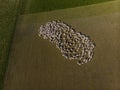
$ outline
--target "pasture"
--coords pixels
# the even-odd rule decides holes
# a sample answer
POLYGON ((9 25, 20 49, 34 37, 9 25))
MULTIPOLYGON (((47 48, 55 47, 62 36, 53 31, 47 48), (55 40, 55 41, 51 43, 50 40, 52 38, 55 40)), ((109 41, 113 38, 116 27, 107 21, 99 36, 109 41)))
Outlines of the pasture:
POLYGON ((55 10, 69 8, 74 8, 75 7, 88 5, 100 3, 109 1, 113 1, 111 0, 28 0, 24 3, 26 4, 25 9, 23 12, 24 13, 33 13, 42 12, 55 10))
POLYGON ((11 40, 13 36, 13 33, 15 29, 16 20, 17 14, 19 10, 18 9, 19 4, 19 0, 18 1, 16 0, 0 0, 0 90, 2 90, 3 84, 4 79, 7 66, 8 62, 9 52, 10 50, 11 40))
POLYGON ((46 11, 59 9, 72 7, 91 4, 98 3, 106 1, 111 1, 109 0, 99 0, 95 1, 91 0, 92 1, 87 0, 85 1, 81 0, 77 1, 79 0, 73 0, 73 1, 68 3, 68 0, 64 0, 60 1, 61 0, 56 0, 56 2, 53 2, 53 0, 47 0, 49 1, 45 0, 17 0, 19 1, 13 0, 0 0, 0 89, 2 89, 3 85, 4 75, 5 77, 6 68, 8 64, 9 55, 10 51, 11 43, 12 43, 12 39, 14 36, 14 32, 16 28, 17 16, 18 18, 19 14, 27 13, 31 13, 40 12, 46 11))
POLYGON ((120 76, 119 67, 120 62, 119 61, 120 55, 119 57, 120 52, 119 48, 120 42, 119 37, 120 39, 120 30, 119 32, 120 26, 119 27, 120 19, 119 20, 120 13, 119 8, 120 4, 120 0, 114 0, 116 1, 113 1, 97 4, 72 8, 57 10, 48 12, 29 14, 25 14, 20 16, 18 21, 11 49, 8 68, 7 71, 3 90, 119 90, 120 86, 119 85, 120 81, 119 76, 120 76), (83 33, 84 34, 89 35, 96 45, 95 50, 95 54, 92 60, 88 63, 81 66, 77 65, 75 61, 73 60, 69 60, 62 57, 60 51, 56 48, 54 44, 52 44, 47 40, 42 39, 38 35, 38 30, 41 24, 43 24, 48 21, 54 20, 58 20, 57 19, 61 20, 67 23, 77 30, 83 33))

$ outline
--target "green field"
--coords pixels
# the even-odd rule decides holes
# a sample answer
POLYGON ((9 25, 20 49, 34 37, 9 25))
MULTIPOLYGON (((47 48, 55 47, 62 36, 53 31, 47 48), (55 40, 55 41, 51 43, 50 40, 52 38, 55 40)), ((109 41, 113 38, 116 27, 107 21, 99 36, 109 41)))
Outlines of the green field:
POLYGON ((120 1, 118 0, 114 0, 116 1, 113 1, 102 3, 92 5, 76 7, 77 8, 72 8, 57 10, 48 12, 29 14, 24 14, 19 17, 16 28, 10 54, 9 63, 6 75, 4 86, 4 90, 119 90, 120 86, 119 85, 120 81, 119 76, 120 76, 119 67, 120 63, 119 61, 120 55, 119 57, 120 52, 119 48, 120 44, 120 39, 119 41, 120 35, 120 30, 119 32, 120 27, 119 22, 120 24, 120 18, 119 20, 120 12, 119 10, 120 6, 120 1), (89 35, 96 45, 95 50, 95 54, 91 62, 88 63, 81 66, 78 66, 74 60, 73 61, 68 60, 63 57, 62 56, 59 50, 54 47, 56 46, 48 42, 48 40, 45 40, 39 37, 38 36, 38 30, 41 24, 43 24, 48 21, 59 19, 67 23, 77 30, 87 35, 89 35))
MULTIPOLYGON (((51 82, 47 81, 47 80, 51 78, 53 82, 56 86, 57 87, 62 87, 58 85, 60 84, 65 88, 67 87, 63 86, 67 84, 56 83, 53 77, 55 73, 55 79, 59 81, 64 78, 66 78, 66 75, 71 74, 67 72, 63 75, 62 78, 58 75, 64 74, 62 73, 67 71, 63 69, 67 69, 71 67, 71 62, 66 62, 61 56, 60 52, 55 49, 51 44, 39 39, 37 36, 39 25, 50 20, 60 19, 67 22, 75 28, 79 30, 85 29, 89 30, 93 24, 90 24, 89 20, 86 19, 91 17, 96 16, 113 13, 116 13, 107 17, 108 16, 104 16, 100 19, 102 20, 107 19, 109 24, 109 18, 113 17, 110 22, 116 25, 119 24, 113 19, 117 20, 118 18, 115 19, 114 16, 118 17, 117 13, 120 5, 118 1, 107 0, 17 0, 0 0, 0 90, 2 90, 3 85, 3 81, 6 73, 5 84, 5 86, 4 84, 5 90, 20 90, 23 88, 22 90, 29 90, 32 88, 32 90, 40 90, 37 88, 33 89, 35 88, 32 87, 38 87, 39 85, 38 83, 42 84, 41 86, 45 88, 43 84, 44 83, 46 83, 49 87, 55 89, 53 88, 53 84, 48 85, 51 82), (48 77, 46 79, 44 78, 47 76, 43 74, 50 74, 52 78, 48 77), (39 80, 34 84, 32 86, 32 81, 35 82, 35 80, 39 80), (56 58, 62 59, 60 60, 55 60, 57 59, 52 56, 54 54, 56 58), (45 82, 43 81, 38 81, 43 78, 42 77, 45 79, 45 82), (78 24, 82 24, 82 28, 81 29, 78 24), (51 57, 49 62, 47 57, 51 57), (81 19, 82 23, 78 20, 78 22, 77 19, 81 19), (85 28, 88 24, 89 29, 85 28), (50 51, 46 53, 46 49, 50 51), (37 75, 33 75, 33 71, 35 74, 39 74, 37 75), (19 20, 17 20, 18 15, 19 16, 19 20), (64 9, 66 8, 72 8, 70 9, 64 9), (31 76, 27 75, 31 73, 31 76), (29 85, 31 85, 31 88, 29 88, 29 85), (73 7, 77 7, 77 8, 74 9, 73 7), (107 3, 106 5, 107 1, 111 1, 107 3), (52 12, 46 12, 46 11, 50 11, 52 12), (46 47, 42 49, 41 47, 46 47), (31 83, 27 83, 29 82, 29 79, 31 83), (40 73, 36 73, 37 72, 42 72, 40 73), (57 10, 58 9, 62 9, 61 10, 57 10), (45 13, 41 13, 41 12, 45 12, 45 13), (48 55, 46 58, 46 54, 48 55), (56 68, 56 64, 58 65, 56 68), (6 72, 6 68, 7 68, 7 72, 6 72), (39 76, 40 75, 41 75, 40 79, 39 76), (57 64, 62 63, 59 65, 57 64), (29 68, 32 67, 33 65, 33 68, 29 68), (21 70, 26 69, 23 71, 21 70), (55 71, 58 70, 58 72, 55 71), (99 3, 101 4, 96 4, 99 3), (90 5, 93 4, 95 5, 90 5), (52 11, 53 10, 57 11, 52 11), (9 55, 10 52, 10 57, 9 55), (9 65, 8 63, 9 60, 9 65)), ((72 76, 80 70, 89 70, 88 68, 82 67, 82 69, 78 69, 73 73, 70 75, 72 76)), ((85 31, 83 30, 83 32, 91 35, 90 31, 85 31)), ((120 32, 115 31, 112 35, 115 35, 120 32)), ((84 71, 80 71, 79 76, 84 71)), ((91 87, 89 86, 91 89, 94 84, 92 83, 91 87)), ((112 29, 105 27, 108 29, 112 30, 114 28, 110 28, 112 29)), ((114 36, 115 37, 109 36, 112 38, 118 38, 114 36)), ((96 38, 93 34, 92 38, 96 38)), ((90 66, 91 68, 96 67, 94 66, 90 66)), ((79 87, 76 83, 76 88, 79 87)), ((95 22, 97 22, 97 19, 95 19, 95 22)), ((116 59, 119 56, 115 56, 116 59)), ((114 81, 116 83, 120 81, 114 81)), ((85 82, 82 78, 81 80, 85 82)), ((113 43, 117 43, 116 41, 113 43)), ((71 80, 69 76, 68 79, 70 79, 71 80)), ((69 82, 69 80, 65 82, 69 82)), ((108 31, 105 32, 109 33, 108 31)), ((112 80, 113 78, 109 79, 112 80)), ((104 24, 106 23, 105 21, 104 24)), ((91 75, 93 74, 92 72, 91 75)), ((80 84, 79 80, 78 81, 80 84)))
POLYGON ((16 0, 0 0, 0 90, 2 90, 3 85, 3 81, 7 65, 8 61, 9 51, 10 50, 11 38, 14 36, 12 36, 15 29, 16 20, 18 9, 17 10, 18 6, 18 1, 16 0))
POLYGON ((104 2, 109 1, 113 1, 111 0, 26 0, 28 1, 24 4, 26 4, 26 8, 23 13, 31 13, 42 12, 54 10, 60 9, 71 8, 79 6, 81 6, 93 4, 104 2))

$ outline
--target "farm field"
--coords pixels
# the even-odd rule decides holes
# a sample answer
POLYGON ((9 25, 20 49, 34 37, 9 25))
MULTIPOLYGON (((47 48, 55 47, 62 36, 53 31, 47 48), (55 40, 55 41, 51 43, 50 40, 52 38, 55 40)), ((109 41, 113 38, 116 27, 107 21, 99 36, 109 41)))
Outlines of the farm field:
POLYGON ((6 68, 8 63, 10 47, 11 47, 12 39, 15 36, 13 35, 16 27, 17 16, 18 18, 19 14, 33 13, 40 12, 49 11, 58 9, 69 8, 80 6, 88 5, 98 3, 109 1, 112 1, 110 0, 94 0, 96 1, 92 0, 91 1, 87 0, 72 0, 72 1, 68 3, 68 0, 56 0, 56 2, 53 1, 55 0, 48 0, 50 1, 44 0, 17 0, 19 1, 13 0, 1 0, 0 3, 0 90, 1 90, 3 86, 4 74, 5 76, 6 68))
POLYGON ((4 77, 6 69, 8 63, 8 59, 10 48, 11 39, 13 35, 13 33, 15 29, 16 20, 17 14, 19 10, 18 9, 19 4, 19 0, 0 0, 0 90, 2 90, 4 77))
POLYGON ((24 14, 20 16, 17 25, 13 41, 10 55, 8 68, 7 71, 3 90, 119 90, 120 88, 119 84, 120 80, 119 75, 120 77, 119 66, 120 62, 119 61, 120 55, 119 57, 120 52, 119 48, 120 42, 119 38, 120 30, 119 32, 120 27, 119 22, 120 24, 120 10, 119 12, 120 5, 120 1, 118 0, 114 0, 116 1, 113 1, 97 4, 87 6, 83 6, 74 8, 57 10, 48 12, 29 14, 24 14), (82 32, 84 34, 89 35, 96 45, 95 50, 95 54, 92 60, 88 63, 80 66, 76 64, 76 61, 72 60, 71 61, 64 58, 61 54, 59 50, 52 44, 47 40, 41 39, 43 38, 38 37, 38 30, 41 24, 43 24, 48 21, 54 20, 58 20, 57 19, 61 20, 67 23, 77 30, 78 31, 82 32))
POLYGON ((25 9, 23 12, 24 13, 31 13, 42 12, 54 10, 60 9, 71 8, 75 7, 88 5, 93 4, 105 2, 109 1, 113 1, 111 0, 28 0, 24 3, 26 4, 25 9))

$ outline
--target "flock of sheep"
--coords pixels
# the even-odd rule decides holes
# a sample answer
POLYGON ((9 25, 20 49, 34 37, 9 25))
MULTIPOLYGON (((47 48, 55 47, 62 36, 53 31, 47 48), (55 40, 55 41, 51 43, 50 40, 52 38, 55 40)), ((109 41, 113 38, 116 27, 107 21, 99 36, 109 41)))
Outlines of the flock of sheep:
POLYGON ((55 21, 48 22, 45 24, 40 26, 39 35, 39 36, 44 38, 45 39, 49 39, 50 42, 56 44, 56 47, 60 50, 62 54, 65 58, 70 59, 77 60, 77 64, 80 65, 86 63, 92 59, 94 53, 94 49, 95 45, 91 39, 87 36, 83 34, 80 32, 75 31, 74 29, 65 23, 59 20, 55 21))

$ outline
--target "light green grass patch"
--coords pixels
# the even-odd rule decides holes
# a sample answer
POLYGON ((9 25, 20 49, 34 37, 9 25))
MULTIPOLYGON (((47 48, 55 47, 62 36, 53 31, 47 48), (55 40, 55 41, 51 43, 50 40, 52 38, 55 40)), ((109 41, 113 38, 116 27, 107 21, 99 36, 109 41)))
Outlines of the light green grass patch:
POLYGON ((27 0, 25 9, 23 13, 35 13, 49 11, 61 9, 70 8, 74 8, 75 7, 89 5, 99 3, 107 2, 108 1, 113 1, 111 0, 69 0, 71 1, 67 0, 27 0))
POLYGON ((59 19, 63 20, 69 18, 83 18, 91 16, 95 16, 103 14, 113 13, 115 12, 119 12, 120 5, 120 1, 118 0, 113 1, 104 3, 97 4, 85 6, 74 8, 65 9, 61 10, 57 10, 48 12, 38 13, 32 14, 28 14, 22 15, 22 17, 25 23, 35 23, 45 21, 59 19))

